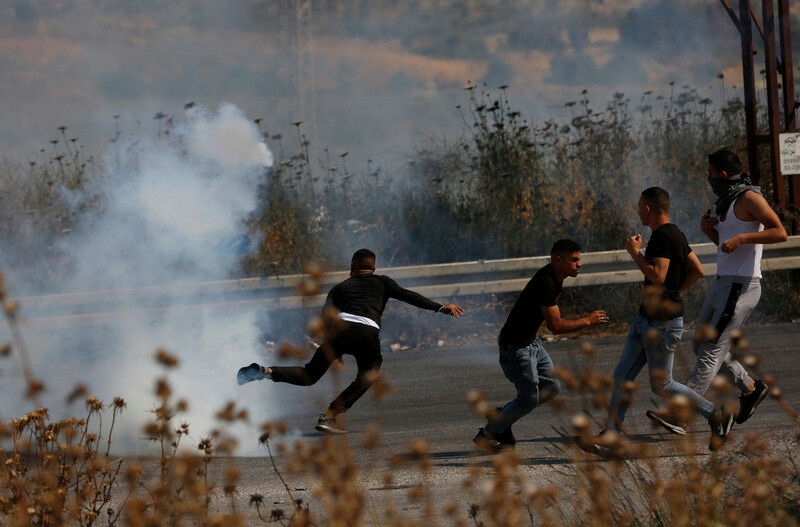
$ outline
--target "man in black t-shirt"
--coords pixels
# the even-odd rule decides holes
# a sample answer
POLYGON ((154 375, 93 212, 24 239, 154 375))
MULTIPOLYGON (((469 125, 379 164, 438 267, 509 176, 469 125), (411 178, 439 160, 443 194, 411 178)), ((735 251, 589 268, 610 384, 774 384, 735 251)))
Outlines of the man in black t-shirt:
MULTIPOLYGON (((674 380, 672 374, 674 352, 683 332, 683 305, 680 293, 690 288, 704 275, 702 265, 678 227, 669 222, 669 194, 661 187, 651 187, 642 192, 638 205, 639 216, 643 225, 650 227, 652 233, 644 254, 641 254, 642 238, 640 233, 626 240, 626 249, 644 276, 644 293, 638 314, 632 324, 621 357, 613 375, 614 387, 605 429, 620 431, 630 400, 630 394, 624 390, 624 384, 633 381, 644 366, 648 365, 651 388, 654 393, 663 397, 681 394, 698 405, 702 399, 696 392, 674 380)), ((682 417, 665 415, 663 411, 648 411, 647 416, 675 433, 686 434, 686 423, 682 417)))
POLYGON ((375 274, 375 254, 366 248, 354 252, 351 262, 350 278, 336 285, 329 291, 323 311, 323 319, 333 315, 343 325, 319 346, 309 362, 302 367, 264 366, 254 363, 238 372, 237 379, 240 384, 269 377, 272 381, 304 386, 314 385, 329 368, 333 361, 345 354, 355 356, 358 370, 355 380, 331 402, 326 412, 320 415, 315 429, 327 433, 342 434, 346 432, 336 421, 337 415, 345 412, 369 389, 382 363, 379 335, 382 314, 389 299, 394 298, 420 308, 451 315, 457 318, 463 314, 463 308, 453 304, 441 305, 413 291, 402 288, 390 277, 375 274))
POLYGON ((473 440, 479 447, 496 453, 505 447, 514 447, 515 441, 511 428, 515 422, 535 408, 558 394, 560 390, 559 382, 553 374, 553 363, 536 334, 544 320, 554 334, 573 332, 590 326, 607 322, 608 318, 604 311, 594 311, 585 317, 575 320, 562 319, 557 302, 565 278, 577 276, 581 267, 580 256, 580 246, 572 240, 559 240, 552 246, 551 261, 537 272, 522 291, 498 337, 499 355, 500 364, 507 379, 515 385, 518 396, 503 407, 496 416, 481 428, 473 440))

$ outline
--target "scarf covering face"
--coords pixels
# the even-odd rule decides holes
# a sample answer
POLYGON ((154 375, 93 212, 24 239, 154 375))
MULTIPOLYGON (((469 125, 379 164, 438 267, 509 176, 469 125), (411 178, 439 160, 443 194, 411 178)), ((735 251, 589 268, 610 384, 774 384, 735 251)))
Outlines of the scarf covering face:
POLYGON ((761 194, 760 186, 754 186, 748 174, 743 172, 739 174, 725 178, 717 178, 707 177, 708 181, 711 186, 714 193, 718 198, 715 203, 716 213, 718 217, 722 216, 727 210, 731 203, 746 191, 750 190, 755 192, 761 194))

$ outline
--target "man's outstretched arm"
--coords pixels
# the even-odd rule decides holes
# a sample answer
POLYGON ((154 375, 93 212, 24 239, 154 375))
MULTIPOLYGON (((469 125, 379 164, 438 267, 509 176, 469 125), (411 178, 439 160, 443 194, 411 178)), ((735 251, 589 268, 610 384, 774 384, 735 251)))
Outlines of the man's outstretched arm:
POLYGON ((388 279, 387 290, 390 298, 393 298, 423 309, 428 309, 454 316, 457 318, 463 314, 463 309, 457 305, 451 304, 442 305, 414 291, 400 287, 393 279, 388 279))
POLYGON ((557 304, 553 306, 540 306, 549 329, 555 334, 559 334, 572 332, 592 326, 608 322, 608 317, 604 311, 600 310, 594 311, 588 315, 579 319, 571 320, 561 318, 560 310, 557 304))

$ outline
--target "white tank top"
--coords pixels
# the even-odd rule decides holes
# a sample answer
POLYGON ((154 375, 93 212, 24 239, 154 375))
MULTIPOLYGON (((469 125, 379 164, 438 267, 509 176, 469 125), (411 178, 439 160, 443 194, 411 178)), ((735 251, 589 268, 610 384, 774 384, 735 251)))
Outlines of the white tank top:
POLYGON ((735 199, 731 204, 725 216, 725 221, 720 221, 716 226, 719 236, 717 271, 717 276, 736 276, 762 278, 760 265, 763 249, 763 244, 743 244, 732 253, 723 253, 720 248, 725 241, 738 234, 751 233, 763 231, 764 227, 759 221, 741 221, 735 216, 734 209, 735 199))

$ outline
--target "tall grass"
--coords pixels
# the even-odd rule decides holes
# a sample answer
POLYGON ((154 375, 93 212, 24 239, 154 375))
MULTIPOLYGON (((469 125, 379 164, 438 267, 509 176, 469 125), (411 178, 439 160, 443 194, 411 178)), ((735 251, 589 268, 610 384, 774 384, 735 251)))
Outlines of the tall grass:
MULTIPOLYGON (((366 456, 381 443, 381 428, 370 423, 361 436, 289 439, 285 423, 263 422, 259 438, 273 470, 263 478, 278 480, 288 499, 288 506, 268 507, 262 494, 241 495, 240 473, 230 464, 213 476, 210 468, 235 452, 236 442, 224 432, 229 424, 250 419, 248 410, 230 402, 214 414, 221 426, 191 448, 179 449, 190 437, 190 425, 178 419, 191 401, 174 399, 167 372, 180 366, 177 359, 164 350, 156 350, 155 359, 164 369, 164 375, 155 380, 153 416, 143 424, 144 437, 157 445, 159 453, 149 463, 113 456, 112 443, 115 419, 127 406, 119 397, 108 406, 78 386, 69 397, 85 400, 86 417, 52 422, 43 406, 0 427, 0 526, 103 525, 155 526, 168 525, 228 526, 233 525, 366 525, 399 526, 421 525, 531 526, 800 525, 800 473, 795 462, 796 446, 787 447, 787 452, 777 452, 762 438, 751 436, 741 445, 704 456, 705 444, 698 447, 690 436, 679 436, 666 446, 630 440, 614 432, 593 440, 590 416, 606 412, 613 380, 593 367, 595 350, 588 344, 582 344, 574 370, 558 367, 556 373, 566 390, 580 397, 557 397, 553 404, 566 423, 559 431, 565 441, 550 444, 555 454, 566 461, 546 483, 538 483, 515 450, 488 459, 479 457, 463 468, 463 479, 442 502, 431 445, 418 439, 380 465, 386 473, 367 475, 359 468, 358 457, 366 456), (403 467, 415 473, 415 483, 400 487, 419 512, 407 513, 391 497, 380 504, 372 499, 366 480, 376 477, 391 488, 395 469, 403 467), (297 498, 285 475, 300 478, 311 492, 305 500, 297 498), (582 441, 599 441, 604 450, 602 457, 586 454, 576 446, 582 441)), ((786 410, 786 422, 800 424, 800 418, 784 398, 774 378, 759 372, 772 387, 770 395, 786 410)), ((757 372, 759 367, 742 334, 735 339, 733 353, 757 372)), ((474 411, 482 417, 493 408, 478 391, 466 395, 474 411)), ((27 352, 18 333, 3 355, 6 360, 22 359, 27 352)), ((679 416, 692 414, 685 398, 675 397, 668 402, 669 410, 679 416)), ((371 391, 381 401, 392 388, 379 374, 371 391)), ((7 322, 15 327, 15 311, 7 304, 4 311, 7 322)), ((28 397, 35 398, 47 392, 29 390, 28 397)), ((720 396, 731 396, 715 384, 720 396)), ((322 325, 317 319, 309 327, 322 325)))
POLYGON ((55 137, 49 141, 49 145, 23 163, 9 159, 0 160, 0 239, 2 246, 4 264, 15 269, 29 269, 41 283, 57 282, 70 265, 53 248, 55 241, 66 236, 77 227, 77 222, 81 213, 102 207, 101 198, 92 186, 101 173, 94 157, 85 152, 77 137, 71 137, 66 126, 59 126, 55 137))

